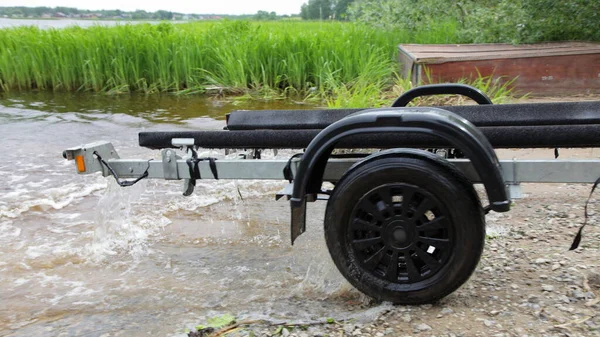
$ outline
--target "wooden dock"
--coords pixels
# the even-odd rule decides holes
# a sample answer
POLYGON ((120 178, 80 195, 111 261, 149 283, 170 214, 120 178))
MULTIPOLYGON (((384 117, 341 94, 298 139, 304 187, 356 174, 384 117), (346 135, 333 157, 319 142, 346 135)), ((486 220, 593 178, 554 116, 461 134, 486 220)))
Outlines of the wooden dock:
POLYGON ((432 83, 455 82, 461 79, 474 79, 477 75, 499 77, 506 81, 517 78, 514 82, 516 91, 523 94, 528 93, 535 95, 557 95, 596 94, 600 93, 600 43, 582 42, 562 42, 524 45, 496 44, 432 45, 404 44, 399 45, 399 55, 403 76, 411 76, 413 83, 432 83))

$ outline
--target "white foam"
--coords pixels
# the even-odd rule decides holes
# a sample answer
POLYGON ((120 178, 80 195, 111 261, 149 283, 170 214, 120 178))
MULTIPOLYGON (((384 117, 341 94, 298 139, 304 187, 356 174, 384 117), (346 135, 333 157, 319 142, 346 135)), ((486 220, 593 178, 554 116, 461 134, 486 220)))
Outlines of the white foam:
POLYGON ((90 306, 98 304, 96 303, 98 302, 84 301, 75 301, 77 302, 72 302, 71 305, 86 306, 90 306))
POLYGON ((9 176, 9 180, 7 182, 8 184, 12 184, 19 181, 23 180, 29 176, 27 175, 18 175, 14 174, 9 176))
POLYGON ((96 290, 90 289, 83 286, 77 286, 70 291, 64 296, 67 297, 73 297, 77 296, 86 297, 95 293, 97 293, 100 291, 96 290))
POLYGON ((45 256, 48 252, 52 250, 51 244, 50 243, 46 243, 46 244, 35 246, 29 246, 25 252, 25 254, 26 258, 31 259, 36 259, 40 257, 45 256))
POLYGON ((4 222, 0 222, 0 239, 11 238, 15 238, 20 236, 21 234, 21 228, 20 228, 13 226, 13 225, 12 221, 2 221, 4 222))
POLYGON ((0 206, 0 217, 5 217, 14 219, 34 208, 39 207, 41 210, 46 211, 51 209, 58 210, 62 209, 74 202, 95 192, 106 188, 106 182, 103 178, 102 181, 87 184, 83 185, 72 183, 67 184, 60 187, 52 188, 41 191, 19 188, 2 196, 6 204, 0 206))
POLYGON ((46 186, 47 184, 52 182, 52 180, 48 179, 44 179, 36 182, 32 181, 25 183, 25 186, 28 188, 32 189, 32 191, 34 191, 38 189, 46 186))
POLYGON ((32 280, 23 278, 19 278, 15 280, 14 279, 13 284, 16 286, 20 286, 24 284, 28 283, 32 280))
POLYGON ((81 216, 81 213, 52 213, 54 214, 49 214, 49 217, 56 220, 65 220, 70 222, 68 223, 72 223, 73 221, 81 216))
MULTIPOLYGON (((1 197, 4 199, 16 199, 22 196, 31 192, 32 191, 24 188, 21 188, 22 184, 20 185, 18 185, 16 189, 10 192, 6 193, 1 197)), ((1 212, 0 214, 1 216, 1 212)))
POLYGON ((45 288, 47 287, 56 285, 58 282, 63 281, 61 277, 57 275, 48 275, 44 272, 39 272, 32 275, 38 279, 40 286, 45 288))

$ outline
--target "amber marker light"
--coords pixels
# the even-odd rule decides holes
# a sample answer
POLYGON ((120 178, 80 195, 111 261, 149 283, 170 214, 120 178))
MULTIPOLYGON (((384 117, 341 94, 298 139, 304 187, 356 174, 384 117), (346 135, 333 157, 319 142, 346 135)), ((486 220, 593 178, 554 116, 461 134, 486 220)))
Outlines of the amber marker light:
POLYGON ((86 171, 85 163, 84 158, 82 155, 78 155, 74 157, 76 158, 75 159, 78 172, 82 173, 86 171))

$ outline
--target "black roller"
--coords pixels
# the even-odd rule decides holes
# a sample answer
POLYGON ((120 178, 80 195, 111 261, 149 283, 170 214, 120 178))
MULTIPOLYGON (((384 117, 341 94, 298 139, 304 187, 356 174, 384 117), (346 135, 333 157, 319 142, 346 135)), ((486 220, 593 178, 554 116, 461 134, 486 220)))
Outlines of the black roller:
MULTIPOLYGON (((456 106, 440 107, 446 110, 453 112, 467 119, 477 126, 520 126, 563 125, 600 124, 600 100, 591 102, 572 102, 521 104, 456 106)), ((227 126, 229 130, 249 130, 270 129, 275 130, 322 129, 344 117, 365 109, 326 109, 324 110, 273 110, 251 111, 234 111, 228 117, 227 126)), ((393 109, 411 109, 409 108, 389 108, 393 109)))
MULTIPOLYGON (((259 130, 237 131, 184 131, 162 132, 139 132, 139 142, 140 146, 157 149, 174 147, 170 143, 173 138, 195 138, 195 144, 203 148, 241 148, 245 149, 260 148, 306 148, 310 142, 321 130, 259 130)), ((494 148, 537 148, 560 147, 596 147, 600 145, 600 124, 596 125, 553 125, 531 126, 496 126, 479 128, 489 140, 494 148)), ((342 148, 380 148, 413 147, 419 148, 430 147, 452 147, 438 138, 411 133, 381 133, 379 134, 363 134, 346 138, 341 141, 337 147, 342 148)))

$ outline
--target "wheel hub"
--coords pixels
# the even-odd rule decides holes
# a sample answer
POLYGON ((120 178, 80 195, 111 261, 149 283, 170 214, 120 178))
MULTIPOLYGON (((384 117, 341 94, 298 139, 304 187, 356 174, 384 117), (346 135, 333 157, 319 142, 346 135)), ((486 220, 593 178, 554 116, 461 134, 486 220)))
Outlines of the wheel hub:
POLYGON ((410 224, 402 220, 392 220, 386 225, 384 225, 386 229, 384 234, 387 239, 387 245, 396 249, 400 249, 405 248, 412 244, 415 236, 414 231, 414 226, 410 226, 410 224))
POLYGON ((402 243, 400 244, 406 243, 408 237, 407 234, 406 230, 402 227, 396 227, 393 232, 393 238, 395 239, 397 243, 402 243))

